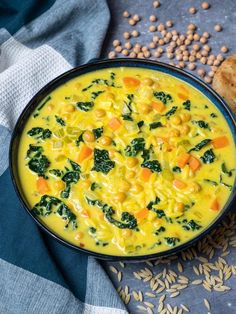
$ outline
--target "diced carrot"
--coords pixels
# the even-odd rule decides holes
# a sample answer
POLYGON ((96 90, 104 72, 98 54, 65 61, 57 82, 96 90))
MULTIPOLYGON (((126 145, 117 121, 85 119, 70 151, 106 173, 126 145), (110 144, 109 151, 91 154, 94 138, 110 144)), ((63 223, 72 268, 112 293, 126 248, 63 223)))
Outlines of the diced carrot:
POLYGON ((83 209, 81 212, 81 217, 88 218, 89 218, 89 214, 87 210, 83 209))
POLYGON ((177 95, 180 99, 185 100, 189 99, 188 98, 188 95, 186 95, 182 93, 177 93, 177 95))
POLYGON ((119 119, 115 117, 114 117, 108 122, 108 126, 114 131, 116 131, 121 125, 121 123, 119 119))
POLYGON ((159 102, 152 102, 152 104, 151 104, 153 109, 154 109, 158 112, 160 113, 164 111, 165 110, 165 106, 161 101, 159 102))
POLYGON ((87 146, 85 144, 81 149, 81 150, 78 157, 78 161, 79 163, 82 162, 92 154, 93 150, 87 146))
POLYGON ((227 137, 226 136, 222 136, 217 138, 216 138, 212 140, 212 144, 215 149, 222 148, 223 148, 229 145, 229 141, 227 137))
POLYGON ((167 143, 168 145, 169 141, 168 143, 168 138, 164 137, 157 137, 157 142, 158 144, 162 144, 167 143))
POLYGON ((185 152, 186 153, 181 154, 179 158, 178 159, 177 163, 180 168, 183 168, 188 162, 191 156, 189 155, 191 154, 189 154, 185 152))
POLYGON ((124 84, 128 87, 136 87, 140 85, 140 80, 137 79, 133 77, 124 77, 123 80, 124 84))
POLYGON ((217 199, 215 198, 211 204, 210 208, 214 211, 219 211, 220 207, 220 205, 217 199))
POLYGON ((174 180, 173 181, 173 186, 177 188, 178 189, 183 189, 187 186, 186 185, 183 181, 176 179, 174 180))
POLYGON ((177 88, 179 89, 186 94, 189 94, 189 92, 188 88, 184 85, 180 84, 177 88))
POLYGON ((200 168, 201 166, 201 164, 199 160, 193 156, 191 156, 189 160, 189 165, 192 171, 194 172, 200 168))
POLYGON ((151 170, 147 168, 143 168, 140 173, 140 178, 145 182, 149 181, 150 175, 151 177, 152 172, 151 170))
POLYGON ((142 209, 138 212, 135 214, 136 218, 140 220, 147 218, 149 211, 147 208, 143 208, 145 209, 142 209))
POLYGON ((37 188, 37 191, 41 194, 46 194, 50 189, 46 180, 47 179, 42 178, 44 177, 39 177, 37 180, 36 184, 37 188))

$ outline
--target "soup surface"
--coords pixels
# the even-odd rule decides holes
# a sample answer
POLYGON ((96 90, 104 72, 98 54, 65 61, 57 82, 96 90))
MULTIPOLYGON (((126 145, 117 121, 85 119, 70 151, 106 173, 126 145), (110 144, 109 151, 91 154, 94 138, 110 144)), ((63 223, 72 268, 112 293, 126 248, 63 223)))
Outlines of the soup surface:
POLYGON ((19 174, 23 190, 34 215, 59 236, 76 245, 90 250, 106 254, 125 255, 151 254, 175 247, 193 238, 211 223, 223 208, 230 194, 235 178, 235 148, 230 130, 220 111, 200 92, 184 82, 164 73, 145 69, 124 67, 101 70, 83 75, 69 81, 55 90, 43 100, 33 113, 27 122, 20 141, 18 161, 19 174))

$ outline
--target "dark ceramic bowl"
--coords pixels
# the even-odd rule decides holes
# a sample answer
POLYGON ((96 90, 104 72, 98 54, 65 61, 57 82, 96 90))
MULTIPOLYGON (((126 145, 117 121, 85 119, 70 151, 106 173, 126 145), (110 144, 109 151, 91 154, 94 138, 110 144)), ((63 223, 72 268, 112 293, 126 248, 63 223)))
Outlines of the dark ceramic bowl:
POLYGON ((17 167, 18 146, 22 131, 28 118, 42 100, 51 92, 56 88, 69 80, 86 73, 102 69, 114 67, 134 67, 150 69, 163 72, 171 75, 188 83, 197 89, 210 99, 221 112, 227 121, 233 136, 236 145, 236 117, 228 106, 218 94, 202 81, 194 76, 184 71, 163 63, 153 61, 137 59, 126 59, 102 60, 94 60, 86 64, 73 69, 61 75, 49 83, 36 94, 25 108, 19 118, 14 129, 11 141, 10 150, 10 167, 12 180, 19 199, 29 214, 40 227, 46 232, 63 244, 75 249, 94 256, 101 259, 112 260, 141 261, 139 260, 151 259, 176 253, 192 245, 198 240, 202 238, 212 230, 223 218, 229 211, 235 199, 236 184, 235 181, 232 191, 228 200, 221 212, 211 224, 199 234, 197 236, 183 244, 171 249, 159 253, 136 256, 119 256, 102 254, 84 249, 70 243, 55 233, 42 223, 37 217, 33 216, 29 205, 20 185, 17 167))

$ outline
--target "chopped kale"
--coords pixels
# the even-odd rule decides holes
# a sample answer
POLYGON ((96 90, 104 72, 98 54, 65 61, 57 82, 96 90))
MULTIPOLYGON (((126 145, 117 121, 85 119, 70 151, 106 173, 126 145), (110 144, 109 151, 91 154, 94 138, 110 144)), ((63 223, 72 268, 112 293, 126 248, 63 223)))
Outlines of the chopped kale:
POLYGON ((164 211, 160 209, 158 209, 152 208, 152 210, 156 213, 158 218, 161 218, 166 216, 164 211))
POLYGON ((166 237, 164 238, 165 240, 167 245, 172 247, 176 246, 177 242, 180 242, 180 239, 177 237, 166 237))
POLYGON ((186 101, 182 103, 183 106, 185 110, 186 110, 190 111, 191 109, 191 104, 190 100, 186 100, 186 101))
POLYGON ((210 115, 212 118, 216 118, 218 116, 214 113, 212 113, 210 115))
POLYGON ((194 231, 198 230, 202 228, 202 226, 200 225, 192 219, 188 221, 186 220, 188 219, 184 219, 182 222, 182 228, 187 231, 194 231))
POLYGON ((227 170, 227 168, 225 164, 226 163, 222 163, 221 168, 222 172, 225 174, 229 177, 233 176, 232 175, 232 170, 227 170))
POLYGON ((147 206, 148 209, 151 210, 154 204, 155 205, 156 205, 160 203, 160 199, 156 196, 155 200, 150 202, 149 203, 147 206))
POLYGON ((91 185, 91 187, 90 187, 92 191, 93 191, 98 188, 100 188, 100 185, 95 182, 94 181, 91 185))
POLYGON ((75 142, 77 147, 78 146, 79 146, 81 142, 84 142, 83 137, 83 133, 85 132, 82 132, 78 138, 77 138, 75 142))
POLYGON ((176 173, 181 173, 182 171, 180 167, 176 166, 172 168, 172 171, 176 173))
POLYGON ((167 104, 171 102, 173 102, 172 96, 169 94, 165 93, 162 91, 160 92, 154 92, 154 97, 161 101, 162 103, 166 105, 167 104))
POLYGON ((27 132, 28 135, 32 137, 35 137, 38 141, 38 139, 42 139, 44 140, 51 137, 52 133, 49 129, 44 129, 41 127, 35 127, 33 128, 27 132))
POLYGON ((44 100, 46 101, 42 102, 43 103, 39 106, 38 107, 35 111, 35 114, 34 112, 33 116, 35 119, 39 114, 40 110, 44 107, 47 102, 51 100, 51 96, 49 96, 44 100))
POLYGON ((94 151, 94 167, 91 169, 94 171, 101 172, 105 174, 106 174, 115 167, 115 162, 110 160, 108 151, 106 150, 100 150, 95 148, 94 151))
POLYGON ((122 116, 123 120, 132 121, 133 121, 133 118, 132 118, 130 113, 126 114, 123 114, 122 116))
POLYGON ((160 161, 154 160, 148 160, 141 164, 141 167, 150 169, 152 172, 156 172, 158 173, 162 171, 161 166, 159 162, 160 161))
POLYGON ((107 220, 112 224, 121 229, 136 229, 137 231, 137 221, 135 217, 131 214, 127 212, 123 212, 121 215, 121 221, 115 219, 113 216, 115 213, 114 209, 110 206, 107 204, 105 204, 98 200, 93 200, 86 197, 86 200, 88 204, 92 206, 96 206, 102 210, 107 220))
POLYGON ((60 117, 56 115, 55 114, 56 122, 62 126, 65 126, 66 124, 64 120, 60 117))
POLYGON ((94 107, 94 102, 90 101, 92 102, 77 102, 76 104, 77 108, 81 110, 82 111, 88 112, 90 110, 94 107))
POLYGON ((142 157, 143 158, 143 162, 145 162, 149 160, 150 159, 150 155, 152 151, 152 144, 149 149, 144 149, 142 152, 141 158, 142 157))
POLYGON ((206 139, 204 140, 203 140, 194 147, 192 148, 188 151, 189 153, 193 151, 200 151, 200 150, 211 142, 211 139, 206 139))
POLYGON ((101 128, 97 128, 92 130, 95 137, 95 139, 97 139, 101 137, 103 132, 103 127, 99 127, 101 128))
POLYGON ((82 91, 86 91, 92 87, 94 85, 92 84, 91 84, 86 87, 82 89, 82 91))
POLYGON ((208 149, 210 150, 205 151, 203 155, 203 156, 200 157, 200 159, 201 159, 203 163, 208 164, 213 163, 215 159, 216 156, 215 155, 212 149, 208 149))
POLYGON ((144 124, 144 121, 142 120, 138 122, 137 125, 140 129, 144 124))
POLYGON ((104 93, 104 90, 100 91, 94 92, 91 93, 91 99, 94 100, 101 94, 104 93))
POLYGON ((221 184, 226 187, 231 191, 232 189, 232 185, 230 185, 224 182, 223 181, 222 175, 220 175, 220 184, 221 184))
POLYGON ((162 226, 155 231, 155 235, 158 235, 166 230, 166 228, 162 226))
POLYGON ((200 127, 201 128, 207 129, 210 130, 209 124, 202 120, 197 120, 199 121, 195 120, 193 121, 192 122, 192 123, 200 127))
POLYGON ((91 234, 95 234, 97 230, 95 230, 97 229, 93 227, 89 227, 89 233, 91 234))
POLYGON ((26 157, 30 159, 28 163, 28 166, 30 170, 38 174, 38 176, 43 176, 41 177, 47 178, 45 174, 47 170, 50 165, 50 162, 46 156, 42 154, 43 152, 43 148, 40 146, 35 146, 31 144, 30 143, 29 148, 27 151, 27 155, 26 157))
POLYGON ((173 106, 165 115, 167 118, 168 119, 175 113, 178 107, 177 106, 173 106))
POLYGON ((137 156, 138 153, 144 150, 145 146, 145 142, 144 138, 136 138, 131 141, 130 145, 128 145, 125 149, 125 155, 128 156, 137 156))
POLYGON ((161 122, 154 122, 150 124, 149 125, 150 130, 155 129, 160 127, 164 127, 163 126, 161 122))
POLYGON ((132 104, 134 96, 133 94, 129 94, 127 95, 128 101, 127 103, 125 100, 125 104, 127 108, 127 113, 123 114, 122 116, 123 120, 133 121, 132 114, 133 110, 132 109, 132 104))
POLYGON ((57 177, 61 177, 63 175, 63 171, 59 169, 51 169, 50 168, 49 173, 57 177))
POLYGON ((219 184, 217 182, 209 179, 204 179, 204 182, 208 183, 214 186, 217 186, 219 184))
POLYGON ((77 228, 77 219, 75 215, 66 204, 59 199, 58 198, 47 195, 43 195, 38 203, 33 207, 32 212, 34 215, 39 216, 47 216, 53 213, 55 213, 59 215, 62 219, 66 221, 65 229, 71 226, 73 230, 77 228), (56 210, 53 210, 53 207, 56 207, 56 210))

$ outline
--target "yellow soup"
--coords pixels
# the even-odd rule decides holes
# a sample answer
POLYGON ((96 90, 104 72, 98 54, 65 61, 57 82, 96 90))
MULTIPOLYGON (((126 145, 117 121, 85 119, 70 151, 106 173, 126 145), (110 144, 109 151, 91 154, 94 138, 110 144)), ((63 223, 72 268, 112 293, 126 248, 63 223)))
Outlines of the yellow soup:
POLYGON ((163 73, 146 69, 123 67, 92 72, 71 80, 58 88, 44 99, 28 120, 22 134, 19 148, 18 169, 23 190, 34 215, 58 235, 73 244, 93 251, 113 255, 136 255, 156 253, 179 245, 193 238, 211 223, 219 214, 230 195, 235 176, 235 148, 232 136, 226 121, 218 109, 200 92, 182 81, 163 73))

